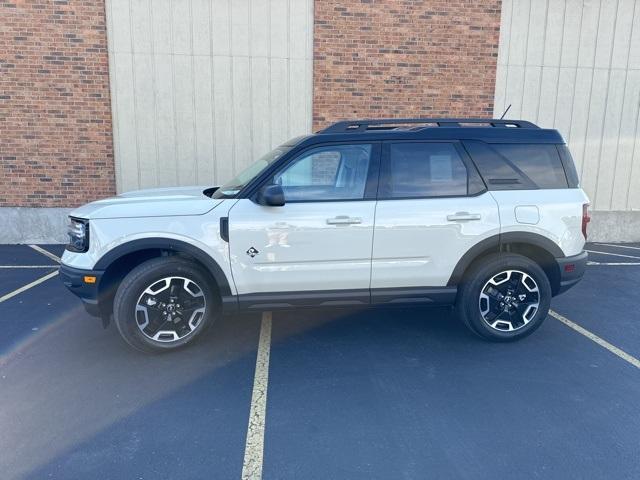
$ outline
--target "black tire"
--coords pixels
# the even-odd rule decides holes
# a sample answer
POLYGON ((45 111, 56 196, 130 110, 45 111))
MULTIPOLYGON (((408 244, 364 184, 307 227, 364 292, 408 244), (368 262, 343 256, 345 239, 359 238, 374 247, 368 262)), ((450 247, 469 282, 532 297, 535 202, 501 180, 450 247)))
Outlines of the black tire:
MULTIPOLYGON (((540 266, 529 258, 517 254, 501 253, 489 255, 480 261, 466 274, 463 282, 459 289, 456 305, 456 310, 459 317, 470 330, 484 339, 497 342, 505 342, 519 340, 533 333, 543 322, 548 314, 552 295, 550 283, 547 276, 540 266), (523 324, 515 328, 516 322, 499 322, 500 328, 514 328, 510 331, 491 326, 481 312, 481 305, 489 307, 488 299, 481 302, 480 296, 490 279, 509 270, 522 272, 531 277, 537 286, 537 298, 538 306, 533 315, 525 323, 524 316, 519 316, 523 324)), ((497 318, 509 318, 508 314, 509 310, 514 313, 514 318, 518 318, 516 306, 511 310, 507 307, 506 313, 497 318)), ((515 282, 518 278, 523 279, 522 275, 515 273, 513 278, 515 282)), ((491 297, 491 301, 498 303, 497 308, 501 305, 496 298, 491 297)), ((517 298, 513 298, 514 304, 518 305, 517 298)), ((523 289, 523 293, 529 293, 523 289)))
MULTIPOLYGON (((193 342, 209 327, 219 315, 220 309, 219 300, 210 277, 199 265, 179 257, 161 257, 149 260, 134 268, 123 280, 120 284, 115 295, 113 309, 114 321, 120 334, 129 345, 138 350, 148 353, 156 353, 173 351, 193 342), (168 282, 172 285, 177 282, 182 282, 186 290, 187 285, 197 293, 199 303, 204 297, 204 307, 200 304, 195 306, 204 308, 204 313, 198 313, 198 323, 194 327, 182 324, 182 331, 190 330, 183 337, 173 340, 155 340, 143 332, 139 324, 140 312, 136 312, 136 307, 146 289, 168 277, 181 277, 195 283, 195 286, 182 280, 173 280, 168 282)), ((151 315, 159 319, 158 323, 163 322, 165 317, 161 317, 164 313, 157 313, 155 306, 151 315)), ((171 329, 176 325, 166 321, 161 325, 167 325, 171 329)), ((180 318, 179 314, 173 313, 174 318, 180 318)), ((168 296, 169 292, 165 292, 161 295, 168 296)), ((188 296, 183 292, 179 292, 183 295, 188 296)))

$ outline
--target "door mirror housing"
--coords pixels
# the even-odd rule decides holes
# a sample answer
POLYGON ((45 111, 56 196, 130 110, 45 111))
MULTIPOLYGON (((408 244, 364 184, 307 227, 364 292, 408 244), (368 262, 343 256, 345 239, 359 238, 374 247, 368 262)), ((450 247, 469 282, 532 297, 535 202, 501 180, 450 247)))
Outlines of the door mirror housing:
POLYGON ((284 192, 281 186, 276 184, 270 184, 262 187, 258 192, 256 199, 258 204, 266 206, 271 206, 276 207, 285 205, 285 201, 284 192))

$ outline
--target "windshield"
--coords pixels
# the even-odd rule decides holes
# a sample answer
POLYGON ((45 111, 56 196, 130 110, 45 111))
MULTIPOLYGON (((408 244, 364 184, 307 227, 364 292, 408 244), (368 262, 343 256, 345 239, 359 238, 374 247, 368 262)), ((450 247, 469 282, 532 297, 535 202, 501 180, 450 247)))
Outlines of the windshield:
POLYGON ((272 163, 294 147, 288 144, 277 147, 263 156, 223 185, 213 193, 212 198, 232 198, 239 193, 240 190, 264 170, 272 163))

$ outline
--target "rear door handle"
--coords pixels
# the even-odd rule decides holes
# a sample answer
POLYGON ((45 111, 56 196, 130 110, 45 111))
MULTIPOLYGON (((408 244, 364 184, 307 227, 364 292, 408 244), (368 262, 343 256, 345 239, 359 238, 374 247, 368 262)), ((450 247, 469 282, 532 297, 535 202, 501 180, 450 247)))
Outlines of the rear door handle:
POLYGON ((350 217, 345 215, 341 215, 333 218, 326 219, 326 223, 330 225, 341 225, 358 224, 362 223, 362 219, 357 217, 350 217))
POLYGON ((447 215, 447 221, 472 221, 481 219, 481 215, 477 213, 461 212, 457 212, 454 214, 447 215))

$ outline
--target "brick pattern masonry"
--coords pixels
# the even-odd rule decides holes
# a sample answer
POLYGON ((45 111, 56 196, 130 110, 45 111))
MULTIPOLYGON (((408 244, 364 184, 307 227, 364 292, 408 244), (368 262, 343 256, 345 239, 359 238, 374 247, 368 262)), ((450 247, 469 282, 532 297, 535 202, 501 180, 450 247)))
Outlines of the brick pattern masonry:
POLYGON ((104 0, 15 0, 8 2, 0 0, 0 206, 69 207, 114 194, 115 184, 109 90, 107 49, 104 0))
POLYGON ((314 129, 320 128, 336 120, 354 118, 443 116, 488 117, 492 116, 499 37, 501 1, 497 0, 442 1, 432 0, 316 0, 314 35, 314 129))

